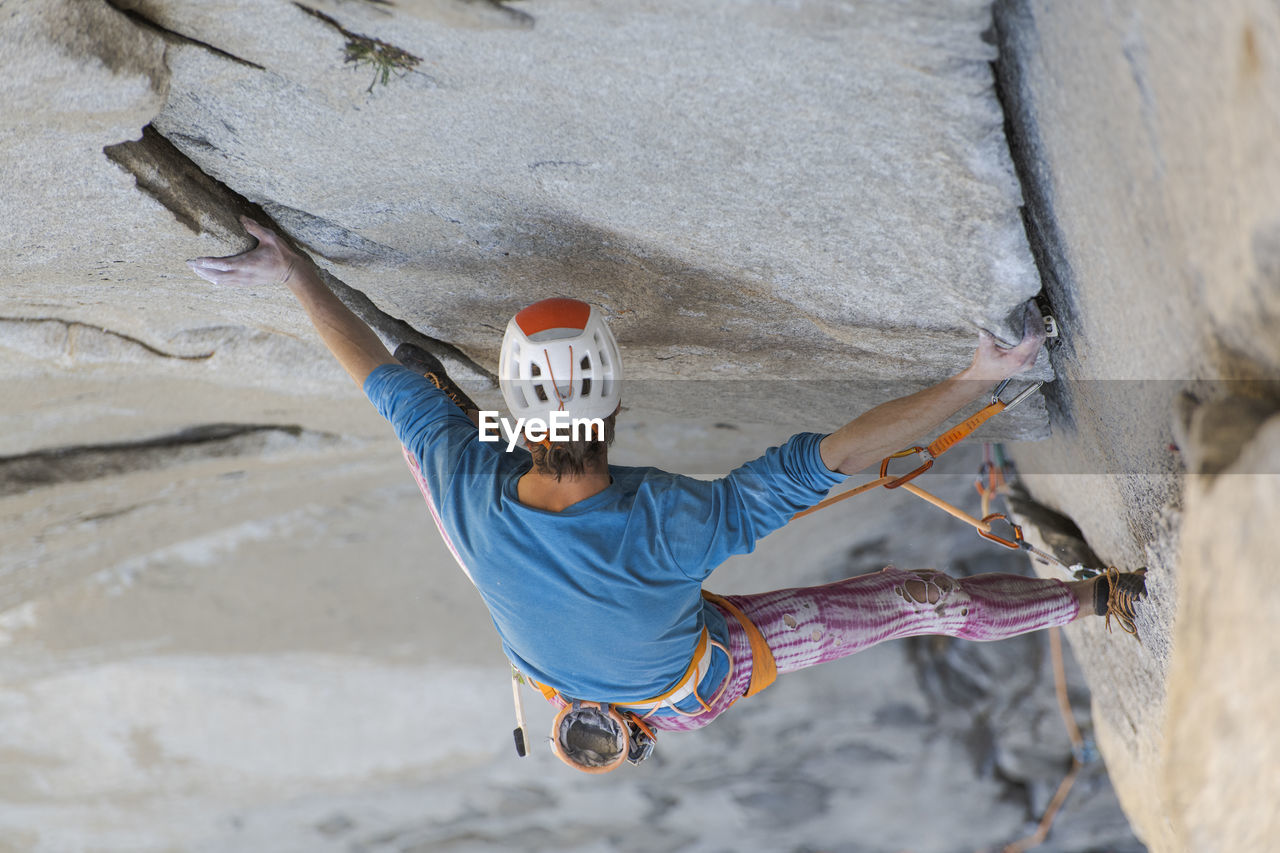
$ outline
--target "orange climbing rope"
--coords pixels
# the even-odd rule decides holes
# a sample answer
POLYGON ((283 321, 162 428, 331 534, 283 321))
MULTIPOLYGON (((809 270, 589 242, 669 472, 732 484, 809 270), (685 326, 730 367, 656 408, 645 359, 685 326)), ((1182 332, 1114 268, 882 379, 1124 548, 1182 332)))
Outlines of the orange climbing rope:
POLYGON ((1049 628, 1049 638, 1053 663, 1055 687, 1061 714, 1072 744, 1072 764, 1047 807, 1036 829, 1031 835, 1005 846, 1002 853, 1021 853, 1042 843, 1046 838, 1059 811, 1084 765, 1081 758, 1085 747, 1085 742, 1074 719, 1067 693, 1060 632, 1058 627, 1049 628))
POLYGON ((993 446, 989 443, 984 443, 984 461, 974 485, 980 496, 983 516, 990 514, 990 505, 992 500, 1003 492, 1007 484, 1004 474, 1004 461, 1002 452, 996 447, 993 452, 993 446))
MULTIPOLYGON (((1044 842, 1059 812, 1084 765, 1085 741, 1074 718, 1067 691, 1064 660, 1060 628, 1055 626, 1048 629, 1049 640, 1056 696, 1061 714, 1072 748, 1072 763, 1043 813, 1035 831, 1031 834, 1005 846, 1002 853, 1022 853, 1044 842)), ((991 502, 1006 491, 1005 463, 1001 446, 988 443, 984 445, 984 462, 974 485, 981 498, 984 517, 989 513, 991 502)))

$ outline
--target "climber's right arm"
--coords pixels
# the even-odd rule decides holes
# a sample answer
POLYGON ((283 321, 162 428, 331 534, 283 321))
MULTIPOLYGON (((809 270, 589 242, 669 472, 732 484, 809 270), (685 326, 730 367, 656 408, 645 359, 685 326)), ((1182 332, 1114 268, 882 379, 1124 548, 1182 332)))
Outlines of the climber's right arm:
POLYGON ((958 374, 914 394, 886 402, 863 414, 823 439, 820 449, 823 462, 830 470, 850 475, 878 462, 942 423, 945 419, 991 390, 993 385, 1031 367, 1045 339, 1044 322, 1034 304, 1029 302, 1024 311, 1023 339, 1011 348, 1000 347, 989 333, 980 331, 978 345, 970 365, 958 374))
POLYGON ((292 249, 272 231, 245 217, 240 219, 247 232, 258 240, 258 246, 241 254, 220 258, 198 258, 188 262, 196 274, 212 283, 245 286, 286 286, 303 306, 325 345, 357 384, 363 386, 365 380, 378 365, 397 363, 372 329, 345 306, 322 281, 316 268, 309 259, 292 249))

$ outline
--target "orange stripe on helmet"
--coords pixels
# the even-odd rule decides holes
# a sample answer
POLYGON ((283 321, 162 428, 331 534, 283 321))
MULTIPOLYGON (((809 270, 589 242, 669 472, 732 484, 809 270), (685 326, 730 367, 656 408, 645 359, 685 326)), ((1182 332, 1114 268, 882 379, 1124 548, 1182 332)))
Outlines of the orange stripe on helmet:
POLYGON ((515 315, 515 322, 527 337, 549 329, 562 328, 585 329, 590 316, 591 307, 588 303, 569 298, 549 298, 530 305, 515 315))

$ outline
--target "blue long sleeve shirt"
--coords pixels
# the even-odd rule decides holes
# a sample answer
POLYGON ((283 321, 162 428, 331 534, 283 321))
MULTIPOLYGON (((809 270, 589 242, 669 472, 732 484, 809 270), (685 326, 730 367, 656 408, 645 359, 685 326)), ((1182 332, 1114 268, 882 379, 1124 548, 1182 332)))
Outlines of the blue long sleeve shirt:
MULTIPOLYGON (((521 505, 517 498, 517 481, 532 466, 527 451, 505 452, 505 443, 480 442, 477 427, 429 380, 399 365, 382 365, 365 382, 364 391, 416 461, 432 495, 441 528, 486 604, 507 655, 522 672, 572 698, 627 704, 661 695, 684 675, 703 627, 722 644, 728 643, 723 615, 701 598, 702 581, 729 556, 752 551, 757 540, 786 523, 794 513, 819 501, 844 476, 826 469, 818 452, 821 435, 803 432, 718 480, 703 481, 649 467, 610 466, 610 487, 557 513, 521 505)), ((701 686, 712 691, 728 670, 723 655, 717 654, 701 686)))

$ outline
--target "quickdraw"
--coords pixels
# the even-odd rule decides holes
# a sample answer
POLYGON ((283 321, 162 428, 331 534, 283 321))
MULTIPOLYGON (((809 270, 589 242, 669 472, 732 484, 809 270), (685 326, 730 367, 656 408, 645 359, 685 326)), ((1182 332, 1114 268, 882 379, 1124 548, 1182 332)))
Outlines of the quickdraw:
MULTIPOLYGON (((1002 403, 1000 396, 1008 384, 1008 379, 996 389, 988 406, 956 427, 946 432, 927 447, 914 447, 886 457, 881 464, 879 479, 828 499, 793 516, 793 520, 847 498, 880 486, 891 488, 901 487, 975 527, 981 536, 1005 547, 1026 550, 1047 562, 1061 566, 1080 580, 1100 574, 1098 570, 1069 566, 1051 555, 1033 546, 1024 539, 1021 528, 1004 513, 990 513, 991 502, 1005 487, 1003 454, 999 446, 985 445, 983 466, 974 485, 982 500, 982 519, 977 519, 909 482, 929 469, 937 457, 961 441, 992 416, 1015 406, 1043 384, 1037 381, 1007 403, 1002 403), (896 478, 887 475, 889 461, 919 453, 925 458, 924 463, 904 476, 896 478), (994 521, 1004 521, 1013 530, 1010 539, 991 532, 994 521)), ((1072 744, 1072 764, 1032 834, 1005 847, 1003 853, 1022 853, 1044 841, 1074 782, 1086 763, 1096 760, 1096 750, 1091 741, 1084 740, 1075 722, 1067 695, 1059 628, 1051 627, 1049 633, 1056 691, 1061 713, 1072 744)), ((1129 631, 1132 625, 1131 618, 1127 626, 1121 618, 1121 627, 1129 631)), ((1108 627, 1113 606, 1108 602, 1108 627)), ((1109 568, 1109 576, 1117 572, 1114 568, 1109 568)))
POLYGON ((1018 405, 1043 385, 1042 381, 1034 382, 1007 403, 1001 400, 1001 395, 1011 380, 1007 379, 1000 383, 992 395, 990 403, 972 416, 944 433, 927 446, 917 446, 894 453, 882 460, 880 471, 880 478, 886 478, 888 466, 891 460, 918 454, 924 461, 919 467, 884 484, 886 489, 898 488, 931 468, 935 460, 968 436, 993 416, 1018 405))
POLYGON ((1025 540, 1021 528, 1004 513, 990 513, 990 500, 1003 486, 1002 466, 994 465, 989 454, 976 485, 983 498, 983 518, 975 518, 952 504, 922 489, 911 481, 931 468, 936 459, 958 444, 993 416, 1017 406, 1043 385, 1042 381, 1035 381, 1007 402, 1000 398, 1011 381, 1006 379, 997 386, 987 406, 964 421, 945 432, 927 446, 915 446, 887 456, 882 460, 877 479, 824 500, 792 517, 793 521, 839 502, 879 487, 890 489, 902 488, 974 527, 983 538, 1013 550, 1026 550, 1042 560, 1070 570, 1064 563, 1025 540), (913 470, 897 477, 889 475, 888 468, 892 460, 917 455, 924 461, 913 470), (993 522, 1004 522, 1011 531, 1006 537, 993 531, 993 522), (982 473, 991 479, 986 486, 981 481, 982 473))

